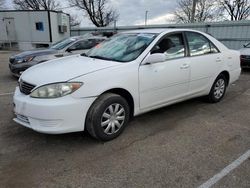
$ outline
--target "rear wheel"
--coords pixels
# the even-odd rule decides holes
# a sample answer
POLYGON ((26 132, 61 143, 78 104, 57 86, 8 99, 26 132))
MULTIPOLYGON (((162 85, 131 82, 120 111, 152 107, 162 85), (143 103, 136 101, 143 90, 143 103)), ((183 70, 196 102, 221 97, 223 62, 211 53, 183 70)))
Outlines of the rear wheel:
POLYGON ((228 83, 228 81, 224 75, 222 74, 220 74, 216 79, 212 87, 208 96, 207 95, 208 102, 212 103, 216 103, 220 101, 221 101, 225 94, 228 83))
POLYGON ((104 141, 108 141, 113 139, 120 135, 123 131, 129 120, 129 115, 130 111, 129 106, 127 102, 124 98, 119 95, 111 93, 107 93, 100 96, 94 103, 91 107, 87 115, 86 123, 86 127, 91 136, 100 140, 104 141))

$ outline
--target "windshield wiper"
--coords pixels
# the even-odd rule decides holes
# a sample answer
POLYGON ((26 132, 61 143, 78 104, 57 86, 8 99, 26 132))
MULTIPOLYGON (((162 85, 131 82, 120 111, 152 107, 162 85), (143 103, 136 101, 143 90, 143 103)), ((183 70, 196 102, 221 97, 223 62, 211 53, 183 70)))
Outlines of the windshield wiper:
POLYGON ((88 56, 92 58, 104 60, 113 61, 113 59, 109 58, 96 55, 94 56, 88 56))

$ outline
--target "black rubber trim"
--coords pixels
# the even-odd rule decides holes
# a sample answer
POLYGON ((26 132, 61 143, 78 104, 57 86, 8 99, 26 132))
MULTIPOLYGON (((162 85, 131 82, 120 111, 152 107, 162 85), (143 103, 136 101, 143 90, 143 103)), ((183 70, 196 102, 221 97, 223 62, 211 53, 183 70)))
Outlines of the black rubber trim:
POLYGON ((52 42, 52 35, 51 26, 51 22, 50 11, 47 11, 48 15, 49 31, 50 42, 52 42))

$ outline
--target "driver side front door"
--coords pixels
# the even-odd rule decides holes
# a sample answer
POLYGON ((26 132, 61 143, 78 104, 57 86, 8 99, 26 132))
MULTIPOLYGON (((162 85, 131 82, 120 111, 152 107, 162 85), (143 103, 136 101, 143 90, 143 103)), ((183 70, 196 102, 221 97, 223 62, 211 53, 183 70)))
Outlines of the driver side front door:
POLYGON ((187 56, 187 52, 184 40, 183 33, 175 33, 166 35, 163 39, 162 38, 156 47, 151 53, 164 53, 166 56, 166 61, 152 64, 142 64, 139 69, 139 84, 140 102, 140 106, 141 110, 145 111, 162 106, 175 101, 184 97, 187 95, 189 89, 190 67, 187 56))

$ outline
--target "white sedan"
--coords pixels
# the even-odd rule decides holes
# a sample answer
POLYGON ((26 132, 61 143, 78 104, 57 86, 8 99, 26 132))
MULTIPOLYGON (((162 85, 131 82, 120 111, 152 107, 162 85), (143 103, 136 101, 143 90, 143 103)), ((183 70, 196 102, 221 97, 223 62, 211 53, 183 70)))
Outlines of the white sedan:
POLYGON ((137 30, 119 34, 95 47, 86 54, 66 57, 35 66, 24 72, 19 80, 19 85, 16 89, 14 96, 14 110, 16 115, 15 122, 39 132, 53 134, 67 133, 87 130, 94 137, 104 142, 115 138, 121 134, 131 117, 165 106, 196 97, 205 96, 209 102, 216 103, 222 99, 228 86, 239 78, 241 72, 240 63, 240 52, 230 50, 211 36, 201 32, 183 29, 151 29, 149 30, 137 30))

